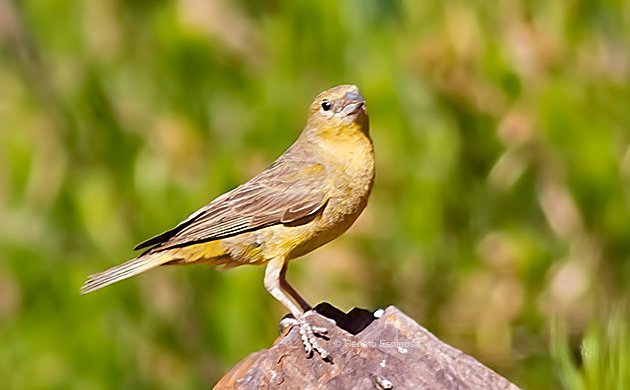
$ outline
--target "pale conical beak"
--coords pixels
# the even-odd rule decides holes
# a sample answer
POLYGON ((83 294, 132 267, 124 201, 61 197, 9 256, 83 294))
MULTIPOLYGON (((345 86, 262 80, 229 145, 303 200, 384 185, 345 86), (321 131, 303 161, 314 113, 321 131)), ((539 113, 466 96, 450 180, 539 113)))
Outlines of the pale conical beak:
POLYGON ((342 115, 347 116, 355 114, 364 107, 365 101, 363 97, 357 92, 347 92, 344 98, 344 105, 341 111, 342 115))

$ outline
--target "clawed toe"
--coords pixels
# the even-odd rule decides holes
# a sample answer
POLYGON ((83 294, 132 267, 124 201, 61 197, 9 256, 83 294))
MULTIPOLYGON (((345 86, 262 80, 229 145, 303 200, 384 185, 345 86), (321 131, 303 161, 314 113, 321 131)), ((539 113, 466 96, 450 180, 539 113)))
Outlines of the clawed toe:
POLYGON ((299 327, 300 336, 304 346, 305 351, 310 358, 312 356, 314 351, 320 355, 322 359, 329 359, 329 354, 327 350, 319 344, 317 338, 325 338, 328 332, 327 328, 310 324, 305 313, 298 318, 286 317, 280 322, 280 329, 282 334, 287 334, 289 329, 295 326, 299 327))

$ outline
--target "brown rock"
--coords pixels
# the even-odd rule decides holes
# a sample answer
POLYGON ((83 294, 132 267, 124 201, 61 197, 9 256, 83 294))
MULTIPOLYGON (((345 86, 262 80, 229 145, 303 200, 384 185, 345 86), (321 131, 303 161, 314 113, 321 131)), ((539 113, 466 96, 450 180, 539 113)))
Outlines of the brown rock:
POLYGON ((327 304, 320 304, 310 316, 311 324, 328 327, 329 340, 320 339, 320 343, 330 354, 332 360, 326 361, 317 355, 306 357, 297 327, 292 328, 286 336, 280 336, 269 349, 252 353, 240 362, 216 384, 215 389, 427 389, 518 389, 515 385, 466 354, 444 343, 393 306, 388 307, 379 318, 375 318, 370 312, 355 308, 347 315, 327 304), (336 320, 338 326, 334 326, 328 317, 336 320))

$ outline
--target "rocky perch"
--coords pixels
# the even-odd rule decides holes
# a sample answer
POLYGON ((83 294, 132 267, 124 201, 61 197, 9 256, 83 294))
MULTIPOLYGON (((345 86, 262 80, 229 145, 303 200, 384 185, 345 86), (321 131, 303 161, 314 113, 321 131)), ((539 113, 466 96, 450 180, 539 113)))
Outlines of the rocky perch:
POLYGON ((216 384, 215 389, 259 389, 276 388, 299 389, 462 389, 518 389, 518 387, 472 357, 444 343, 393 306, 372 313, 365 310, 356 308, 346 314, 325 302, 316 307, 310 318, 311 324, 328 328, 328 339, 321 339, 320 343, 330 354, 331 360, 323 360, 318 354, 307 358, 297 327, 291 328, 287 334, 276 339, 271 348, 252 353, 236 365, 216 384), (337 326, 333 325, 330 319, 336 320, 337 326))

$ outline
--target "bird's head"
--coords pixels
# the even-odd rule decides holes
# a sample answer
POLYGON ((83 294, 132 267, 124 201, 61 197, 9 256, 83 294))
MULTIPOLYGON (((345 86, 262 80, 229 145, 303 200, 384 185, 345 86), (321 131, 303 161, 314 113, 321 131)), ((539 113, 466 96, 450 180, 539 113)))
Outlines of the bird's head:
POLYGON ((368 115, 364 99, 361 95, 357 86, 353 85, 340 85, 324 91, 317 95, 310 107, 307 128, 318 129, 330 134, 337 134, 341 135, 345 132, 361 131, 367 135, 369 131, 368 115))

